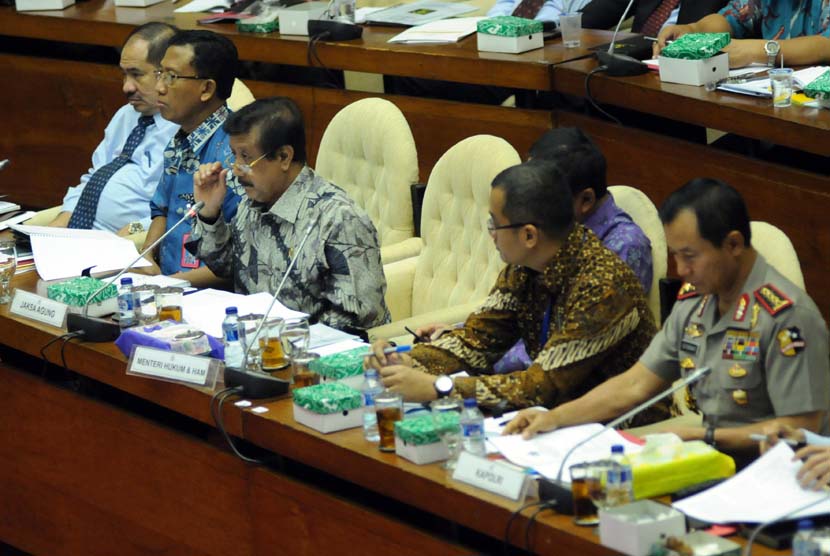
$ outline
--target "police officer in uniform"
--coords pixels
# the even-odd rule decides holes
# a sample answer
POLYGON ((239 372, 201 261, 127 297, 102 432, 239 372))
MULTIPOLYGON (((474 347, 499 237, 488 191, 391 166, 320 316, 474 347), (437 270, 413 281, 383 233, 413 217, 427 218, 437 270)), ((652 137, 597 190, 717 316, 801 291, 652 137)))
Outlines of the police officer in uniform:
POLYGON ((678 274, 686 281, 671 314, 636 365, 577 399, 547 412, 525 409, 506 428, 506 433, 522 432, 527 438, 534 433, 586 422, 610 420, 661 391, 690 370, 708 366, 712 371, 689 389, 687 399, 691 407, 703 413, 704 426, 667 429, 687 440, 700 439, 736 455, 757 454, 757 445, 748 436, 775 424, 827 433, 827 412, 830 407, 830 369, 827 327, 813 301, 805 293, 775 270, 752 248, 748 213, 740 194, 727 184, 711 179, 694 179, 670 196, 660 210, 670 251, 676 260, 678 274))

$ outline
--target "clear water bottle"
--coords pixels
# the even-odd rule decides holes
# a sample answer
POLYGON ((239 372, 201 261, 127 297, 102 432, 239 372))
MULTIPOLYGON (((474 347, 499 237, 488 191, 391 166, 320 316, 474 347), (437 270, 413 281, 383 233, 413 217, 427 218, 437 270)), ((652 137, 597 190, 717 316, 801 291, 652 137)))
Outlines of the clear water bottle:
POLYGON ((606 484, 606 502, 608 506, 620 506, 634 501, 633 486, 633 475, 630 463, 624 452, 624 445, 613 445, 611 451, 611 460, 616 464, 608 470, 606 484))
POLYGON ((225 348, 225 360, 226 366, 237 368, 243 368, 242 363, 244 352, 239 336, 238 321, 238 309, 234 306, 230 306, 225 309, 226 316, 222 324, 225 348))
POLYGON ((820 556, 821 551, 818 545, 813 539, 814 527, 813 521, 809 519, 801 519, 797 525, 797 531, 792 540, 793 556, 820 556))
POLYGON ((349 24, 355 24, 356 0, 333 0, 330 10, 330 17, 336 21, 349 24))
POLYGON ((120 279, 120 285, 117 298, 119 314, 119 324, 122 329, 136 325, 137 321, 135 310, 135 296, 133 290, 133 280, 129 277, 125 277, 120 279))
POLYGON ((363 419, 363 429, 365 439, 370 442, 379 442, 379 433, 374 399, 376 395, 382 393, 384 389, 379 379, 377 369, 368 369, 364 371, 364 381, 362 386, 363 404, 364 408, 363 419))
POLYGON ((478 456, 484 457, 486 453, 484 426, 484 416, 478 408, 474 398, 468 398, 464 400, 464 408, 460 417, 460 421, 463 438, 464 450, 478 456))

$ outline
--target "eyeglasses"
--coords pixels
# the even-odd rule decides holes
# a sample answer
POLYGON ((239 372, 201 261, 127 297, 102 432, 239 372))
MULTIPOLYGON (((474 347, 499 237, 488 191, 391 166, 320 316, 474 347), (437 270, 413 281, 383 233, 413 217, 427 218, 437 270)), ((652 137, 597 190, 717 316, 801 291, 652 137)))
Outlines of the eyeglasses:
POLYGON ((489 216, 487 222, 487 229, 490 234, 494 234, 497 230, 506 229, 510 229, 519 228, 528 225, 532 225, 537 226, 537 224, 533 222, 526 222, 509 224, 497 226, 494 221, 492 216, 489 216))
POLYGON ((265 157, 269 153, 265 153, 250 163, 241 163, 236 160, 232 163, 232 167, 236 176, 242 176, 250 174, 253 170, 253 166, 265 157))
POLYGON ((208 78, 203 78, 196 76, 186 76, 178 75, 170 71, 156 70, 154 74, 157 80, 161 80, 166 86, 170 87, 174 86, 178 79, 203 80, 208 78))

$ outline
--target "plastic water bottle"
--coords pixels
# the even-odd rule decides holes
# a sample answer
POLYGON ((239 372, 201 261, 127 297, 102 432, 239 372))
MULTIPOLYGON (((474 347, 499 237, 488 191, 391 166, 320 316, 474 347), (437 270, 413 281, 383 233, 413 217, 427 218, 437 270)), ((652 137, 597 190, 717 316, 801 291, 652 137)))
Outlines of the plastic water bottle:
POLYGON ((355 24, 356 0, 334 0, 331 7, 330 17, 336 21, 349 24, 355 24))
POLYGON ((618 465, 608 470, 606 484, 606 498, 608 506, 620 506, 634 501, 633 488, 633 475, 630 463, 624 452, 624 445, 613 445, 611 451, 611 460, 618 465))
POLYGON ((120 280, 117 299, 119 314, 119 324, 122 329, 136 325, 137 321, 135 310, 135 296, 133 290, 133 280, 129 277, 125 277, 120 280))
POLYGON ((368 369, 364 371, 364 381, 362 385, 362 391, 364 411, 363 416, 363 424, 364 438, 370 442, 379 442, 379 433, 374 399, 376 395, 382 393, 384 389, 378 377, 378 371, 375 369, 368 369))
POLYGON ((797 531, 792 540, 793 556, 820 556, 821 551, 817 543, 813 540, 814 524, 812 520, 808 519, 801 519, 797 525, 797 531))
POLYGON ((242 368, 243 350, 239 337, 238 322, 238 309, 234 306, 230 306, 225 309, 226 316, 222 324, 225 348, 225 360, 226 366, 237 368, 242 368))
POLYGON ((486 453, 484 426, 484 416, 478 408, 474 398, 468 398, 464 400, 464 408, 460 417, 460 422, 463 438, 464 450, 478 456, 484 457, 486 453))

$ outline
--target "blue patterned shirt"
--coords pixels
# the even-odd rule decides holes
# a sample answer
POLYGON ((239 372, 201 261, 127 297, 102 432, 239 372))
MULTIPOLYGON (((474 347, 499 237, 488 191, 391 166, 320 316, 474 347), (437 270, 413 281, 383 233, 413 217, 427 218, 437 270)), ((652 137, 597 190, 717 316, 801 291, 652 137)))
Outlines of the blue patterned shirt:
POLYGON ((788 1, 768 0, 731 0, 719 13, 726 18, 731 28, 733 38, 739 39, 750 38, 774 39, 779 40, 815 35, 830 36, 830 0, 792 0, 788 1))
MULTIPOLYGON (((152 218, 162 216, 167 218, 166 230, 170 229, 194 203, 193 176, 201 164, 218 161, 225 167, 230 167, 234 161, 227 134, 222 127, 230 111, 223 105, 189 134, 179 131, 170 142, 164 152, 164 171, 150 205, 152 218)), ((200 267, 203 263, 190 254, 183 246, 190 241, 192 221, 181 225, 161 243, 159 260, 162 273, 167 275, 200 267)), ((228 173, 228 188, 222 207, 222 214, 227 222, 234 217, 241 198, 241 189, 233 173, 228 173)))

